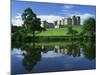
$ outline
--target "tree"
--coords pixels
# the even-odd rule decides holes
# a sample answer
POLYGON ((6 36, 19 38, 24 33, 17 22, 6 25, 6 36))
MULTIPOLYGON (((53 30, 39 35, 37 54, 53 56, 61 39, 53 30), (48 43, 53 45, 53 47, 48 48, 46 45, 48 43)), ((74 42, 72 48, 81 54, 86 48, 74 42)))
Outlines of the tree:
POLYGON ((89 35, 87 36, 94 37, 95 35, 96 23, 96 22, 94 18, 88 18, 88 19, 84 21, 83 28, 83 32, 82 30, 83 33, 89 35))
POLYGON ((23 27, 32 32, 33 34, 33 38, 35 36, 35 32, 36 30, 40 30, 41 28, 40 23, 41 25, 41 20, 38 18, 37 17, 35 13, 33 12, 31 8, 26 8, 23 13, 22 16, 23 23, 23 27))

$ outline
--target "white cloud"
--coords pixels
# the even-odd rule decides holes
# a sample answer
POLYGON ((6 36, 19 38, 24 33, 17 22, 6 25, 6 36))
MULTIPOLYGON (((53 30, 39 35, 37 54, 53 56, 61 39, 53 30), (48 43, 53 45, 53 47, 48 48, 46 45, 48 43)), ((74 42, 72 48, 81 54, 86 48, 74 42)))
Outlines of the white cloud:
POLYGON ((21 14, 17 14, 16 16, 12 18, 12 24, 18 26, 20 26, 24 23, 23 22, 21 18, 21 14))
POLYGON ((42 20, 40 21, 42 21, 46 20, 47 22, 54 23, 54 21, 63 19, 65 17, 53 15, 38 15, 40 16, 36 16, 42 20))
POLYGON ((65 6, 62 8, 66 9, 70 9, 76 6, 68 5, 64 5, 65 6))

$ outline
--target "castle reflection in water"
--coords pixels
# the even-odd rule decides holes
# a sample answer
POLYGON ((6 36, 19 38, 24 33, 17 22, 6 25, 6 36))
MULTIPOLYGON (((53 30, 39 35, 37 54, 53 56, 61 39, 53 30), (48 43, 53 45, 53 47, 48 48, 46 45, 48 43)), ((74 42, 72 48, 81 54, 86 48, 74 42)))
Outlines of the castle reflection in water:
POLYGON ((49 46, 41 46, 42 51, 43 50, 47 50, 46 51, 45 53, 52 50, 56 53, 61 54, 67 55, 75 57, 79 57, 80 55, 80 50, 81 52, 82 48, 75 47, 77 48, 74 47, 74 49, 70 48, 71 47, 67 48, 62 46, 63 47, 59 46, 55 45, 57 46, 51 46, 53 47, 49 46))

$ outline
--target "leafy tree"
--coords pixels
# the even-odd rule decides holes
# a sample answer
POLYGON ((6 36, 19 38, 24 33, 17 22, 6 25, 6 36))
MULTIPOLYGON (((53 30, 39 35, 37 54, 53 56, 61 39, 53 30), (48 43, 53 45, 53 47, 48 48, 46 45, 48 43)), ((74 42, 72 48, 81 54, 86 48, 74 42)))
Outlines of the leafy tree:
POLYGON ((35 32, 36 30, 40 30, 41 28, 40 23, 41 25, 41 20, 38 18, 37 17, 35 13, 33 12, 31 8, 26 8, 23 13, 22 16, 23 23, 23 27, 32 32, 33 34, 33 38, 35 36, 35 32))
POLYGON ((94 36, 95 35, 96 23, 95 19, 93 18, 87 18, 89 19, 85 20, 83 26, 84 24, 83 29, 83 31, 82 31, 85 35, 86 33, 90 36, 94 36))

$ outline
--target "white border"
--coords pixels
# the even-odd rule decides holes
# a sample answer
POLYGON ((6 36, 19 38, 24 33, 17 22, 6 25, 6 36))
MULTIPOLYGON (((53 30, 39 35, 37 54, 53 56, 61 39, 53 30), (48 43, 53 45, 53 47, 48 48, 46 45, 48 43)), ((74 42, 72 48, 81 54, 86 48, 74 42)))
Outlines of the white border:
POLYGON ((44 2, 57 3, 65 3, 72 4, 76 4, 89 5, 96 5, 96 0, 18 0, 21 1, 33 1, 44 2))

